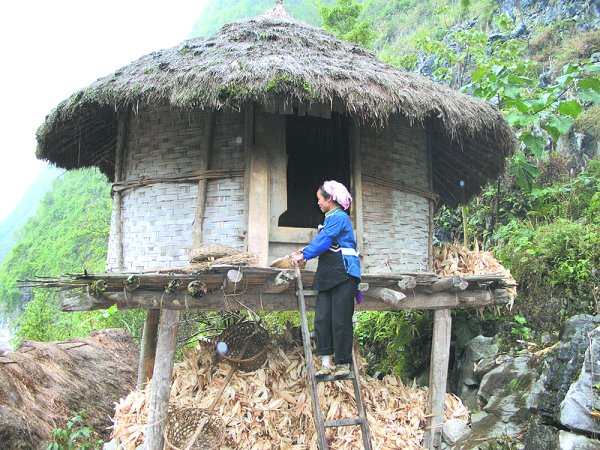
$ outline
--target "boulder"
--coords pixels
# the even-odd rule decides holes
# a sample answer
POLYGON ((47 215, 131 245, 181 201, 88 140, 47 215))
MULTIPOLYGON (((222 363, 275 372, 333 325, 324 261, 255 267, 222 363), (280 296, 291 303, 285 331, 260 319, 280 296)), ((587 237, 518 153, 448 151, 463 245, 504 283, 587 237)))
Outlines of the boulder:
POLYGON ((468 426, 467 421, 459 419, 451 419, 444 422, 442 432, 442 438, 444 442, 452 446, 456 444, 460 440, 466 437, 471 431, 468 426))
POLYGON ((478 400, 477 393, 482 377, 494 367, 496 366, 496 360, 499 350, 498 346, 492 337, 485 337, 480 335, 472 339, 466 344, 463 352, 463 356, 459 364, 460 369, 457 382, 456 391, 467 408, 471 410, 478 410, 480 407, 478 400))
POLYGON ((540 393, 538 402, 535 406, 538 412, 546 423, 560 423, 561 405, 574 382, 579 379, 586 356, 586 352, 590 344, 588 334, 600 325, 600 316, 580 315, 570 318, 564 325, 560 335, 560 340, 557 344, 542 362, 542 371, 539 382, 544 392, 540 393))
POLYGON ((588 434, 596 434, 600 433, 600 422, 590 414, 594 408, 594 400, 598 398, 597 391, 594 395, 594 385, 600 381, 598 361, 600 361, 600 328, 596 328, 588 334, 590 346, 586 350, 582 368, 576 381, 572 383, 564 399, 560 405, 559 415, 560 423, 568 429, 577 431, 588 434), (596 362, 597 369, 594 371, 593 362, 596 362))
POLYGON ((559 433, 559 444, 558 448, 561 450, 600 450, 600 441, 595 439, 588 438, 588 437, 568 432, 568 431, 561 430, 559 433))

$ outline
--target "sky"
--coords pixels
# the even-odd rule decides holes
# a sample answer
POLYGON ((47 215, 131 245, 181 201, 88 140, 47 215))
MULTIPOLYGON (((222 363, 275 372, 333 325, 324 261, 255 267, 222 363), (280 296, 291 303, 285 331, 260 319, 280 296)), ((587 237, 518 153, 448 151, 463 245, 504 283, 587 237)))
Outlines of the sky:
POLYGON ((202 12, 208 0, 71 0, 7 0, 0 5, 0 85, 1 93, 0 116, 0 222, 13 211, 45 163, 35 158, 35 132, 55 106, 78 90, 109 74, 142 56, 156 50, 173 47, 189 37, 194 23, 202 12))

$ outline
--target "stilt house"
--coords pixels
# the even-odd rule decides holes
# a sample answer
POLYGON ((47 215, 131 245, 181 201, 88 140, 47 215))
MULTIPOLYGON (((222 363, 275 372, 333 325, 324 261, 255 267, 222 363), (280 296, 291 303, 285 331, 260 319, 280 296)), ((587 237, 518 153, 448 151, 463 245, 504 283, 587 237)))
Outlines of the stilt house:
MULTIPOLYGON (((215 35, 186 41, 175 47, 150 53, 79 91, 56 107, 38 130, 38 157, 66 169, 97 167, 113 182, 114 203, 106 271, 118 275, 141 274, 167 268, 174 275, 188 266, 190 250, 206 244, 222 244, 256 255, 259 261, 248 272, 248 303, 259 309, 296 309, 293 287, 274 289, 271 277, 279 271, 267 268, 268 262, 308 243, 322 219, 315 200, 316 188, 326 179, 335 179, 350 187, 354 200, 351 212, 369 295, 361 308, 392 309, 381 301, 381 288, 413 292, 401 308, 437 309, 431 384, 432 432, 425 445, 433 446, 439 431, 447 366, 451 308, 506 302, 502 289, 481 288, 481 280, 461 289, 431 275, 434 210, 444 203, 453 207, 477 194, 488 181, 500 174, 516 143, 508 124, 493 106, 377 60, 373 53, 355 45, 340 41, 325 31, 290 17, 280 3, 266 13, 226 25, 215 35), (455 289, 430 289, 435 282, 455 289)), ((142 289, 123 299, 123 288, 109 288, 95 299, 81 295, 66 309, 89 309, 116 305, 149 308, 148 330, 158 322, 156 299, 142 289)), ((210 288, 202 302, 184 305, 191 308, 218 309, 225 307, 215 291, 223 285, 224 272, 217 269, 196 275, 210 288)), ((168 316, 185 307, 176 294, 164 297, 161 333, 170 334, 179 316, 168 316)), ((159 336, 158 351, 167 353, 156 360, 153 373, 168 382, 172 362, 172 352, 159 336)), ((164 411, 165 392, 153 394, 154 409, 164 411)), ((303 270, 308 288, 313 267, 303 270)))

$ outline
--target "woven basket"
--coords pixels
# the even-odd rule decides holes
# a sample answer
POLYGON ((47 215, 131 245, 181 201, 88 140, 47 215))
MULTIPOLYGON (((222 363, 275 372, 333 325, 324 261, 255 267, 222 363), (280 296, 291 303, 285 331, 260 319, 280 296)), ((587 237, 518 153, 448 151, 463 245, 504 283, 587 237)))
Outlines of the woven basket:
POLYGON ((216 341, 227 343, 227 354, 219 354, 223 359, 233 364, 237 364, 239 369, 247 372, 251 372, 261 367, 267 359, 267 355, 268 345, 270 341, 268 332, 256 322, 250 321, 242 321, 224 330, 216 341), (247 341, 249 341, 244 353, 240 359, 239 356, 247 341))
POLYGON ((192 407, 184 408, 171 407, 170 408, 165 430, 165 437, 169 444, 180 449, 184 449, 186 444, 201 425, 202 429, 194 443, 191 447, 192 450, 211 450, 219 448, 225 436, 225 429, 224 424, 221 418, 213 414, 211 415, 206 409, 192 407))

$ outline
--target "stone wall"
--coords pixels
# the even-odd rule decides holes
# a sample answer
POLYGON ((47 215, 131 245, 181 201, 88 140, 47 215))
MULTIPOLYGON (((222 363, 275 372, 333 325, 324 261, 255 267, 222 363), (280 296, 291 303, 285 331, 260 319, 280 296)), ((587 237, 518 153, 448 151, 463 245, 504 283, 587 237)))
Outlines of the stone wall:
MULTIPOLYGON (((156 268, 183 267, 188 264, 188 255, 192 242, 192 228, 196 210, 197 186, 196 181, 187 183, 157 183, 124 191, 122 198, 122 225, 123 271, 138 271, 156 268)), ((123 179, 127 181, 150 178, 180 176, 198 170, 204 144, 203 140, 205 113, 201 111, 183 111, 166 107, 142 110, 132 116, 129 125, 123 179)), ((232 179, 211 180, 208 184, 207 199, 202 239, 207 242, 216 242, 239 247, 243 247, 244 209, 244 189, 243 176, 232 179)), ((216 115, 213 151, 211 168, 227 168, 238 169, 244 167, 243 118, 240 113, 221 112, 216 115)), ((113 212, 107 262, 107 271, 118 271, 115 217, 113 212)))
MULTIPOLYGON (((422 196, 397 190, 379 183, 363 180, 363 269, 365 273, 427 270, 429 237, 429 200, 422 196)), ((416 123, 413 127, 404 118, 396 117, 382 130, 362 127, 360 139, 363 174, 367 174, 379 179, 414 186, 424 190, 429 190, 425 129, 416 123)))

